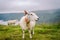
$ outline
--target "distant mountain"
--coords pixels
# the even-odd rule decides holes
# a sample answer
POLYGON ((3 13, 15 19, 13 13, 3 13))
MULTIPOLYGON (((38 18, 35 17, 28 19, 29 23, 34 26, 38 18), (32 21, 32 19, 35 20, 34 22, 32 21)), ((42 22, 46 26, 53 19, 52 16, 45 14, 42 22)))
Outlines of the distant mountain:
POLYGON ((3 21, 11 20, 18 19, 18 20, 25 14, 21 13, 9 13, 5 14, 0 14, 0 20, 5 20, 3 21))
POLYGON ((60 22, 60 9, 55 9, 51 10, 44 10, 32 11, 36 13, 40 16, 40 20, 38 21, 43 22, 47 22, 51 23, 49 22, 55 23, 56 22, 60 22))
MULTIPOLYGON (((40 18, 41 19, 37 22, 41 23, 46 22, 47 23, 51 23, 60 22, 60 9, 55 9, 53 10, 42 10, 32 11, 35 12, 40 18)), ((0 16, 0 20, 4 20, 4 21, 16 19, 20 20, 20 18, 25 14, 21 13, 12 13, 2 14, 1 12, 0 16)))

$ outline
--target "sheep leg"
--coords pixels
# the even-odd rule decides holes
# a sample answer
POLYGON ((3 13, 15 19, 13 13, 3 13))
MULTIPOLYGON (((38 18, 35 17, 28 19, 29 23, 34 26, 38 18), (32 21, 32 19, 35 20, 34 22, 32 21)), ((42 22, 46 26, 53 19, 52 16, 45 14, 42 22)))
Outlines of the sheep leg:
POLYGON ((29 30, 30 38, 32 38, 31 31, 32 30, 29 30))
POLYGON ((25 33, 23 29, 23 34, 22 38, 24 39, 25 35, 25 33))
POLYGON ((32 31, 33 33, 31 34, 34 34, 34 28, 32 31))

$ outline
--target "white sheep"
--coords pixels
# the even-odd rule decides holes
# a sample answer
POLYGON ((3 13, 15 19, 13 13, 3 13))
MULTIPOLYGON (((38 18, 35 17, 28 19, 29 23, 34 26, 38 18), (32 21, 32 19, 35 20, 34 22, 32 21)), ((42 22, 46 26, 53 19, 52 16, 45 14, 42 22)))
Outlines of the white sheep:
POLYGON ((25 16, 22 17, 20 21, 20 25, 22 29, 23 33, 23 34, 22 38, 25 38, 25 30, 29 29, 28 30, 30 35, 30 38, 32 38, 31 32, 33 29, 33 35, 34 33, 34 27, 36 23, 36 22, 39 18, 35 13, 31 12, 29 13, 28 11, 24 10, 25 16))
POLYGON ((16 20, 9 20, 7 21, 9 26, 11 24, 12 25, 16 25, 14 24, 18 21, 16 20))

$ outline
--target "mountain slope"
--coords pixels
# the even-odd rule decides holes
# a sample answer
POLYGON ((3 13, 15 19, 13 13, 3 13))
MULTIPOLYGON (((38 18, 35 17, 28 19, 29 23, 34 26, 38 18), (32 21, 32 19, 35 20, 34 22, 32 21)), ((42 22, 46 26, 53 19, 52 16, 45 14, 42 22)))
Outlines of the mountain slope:
MULTIPOLYGON (((60 9, 56 9, 54 10, 44 10, 32 11, 35 12, 40 18, 41 19, 37 22, 41 23, 46 22, 47 23, 51 23, 60 22, 60 9)), ((20 20, 21 17, 25 15, 22 13, 8 13, 6 14, 0 14, 0 20, 6 20, 4 21, 16 19, 20 20)))

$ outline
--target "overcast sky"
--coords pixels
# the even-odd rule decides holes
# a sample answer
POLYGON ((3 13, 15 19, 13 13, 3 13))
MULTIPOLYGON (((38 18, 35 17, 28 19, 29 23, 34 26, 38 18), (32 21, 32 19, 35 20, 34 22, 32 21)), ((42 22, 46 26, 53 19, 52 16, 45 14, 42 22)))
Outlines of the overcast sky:
POLYGON ((0 0, 0 12, 10 12, 17 11, 30 10, 47 10, 52 9, 56 9, 60 8, 60 0, 0 0))

